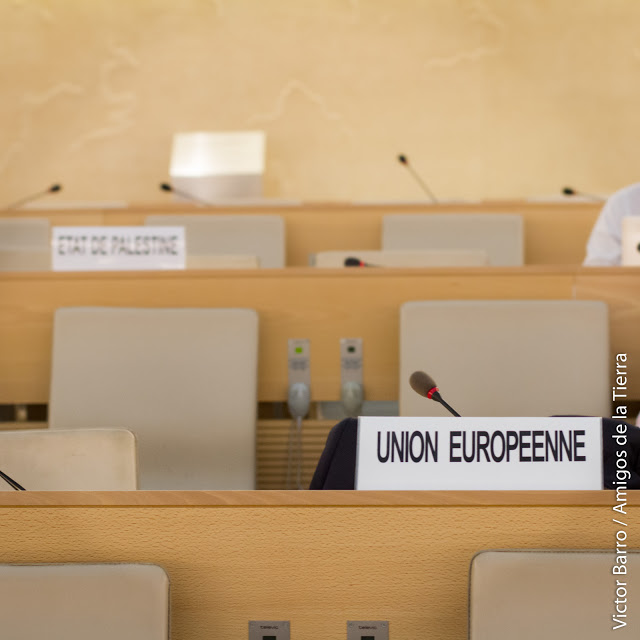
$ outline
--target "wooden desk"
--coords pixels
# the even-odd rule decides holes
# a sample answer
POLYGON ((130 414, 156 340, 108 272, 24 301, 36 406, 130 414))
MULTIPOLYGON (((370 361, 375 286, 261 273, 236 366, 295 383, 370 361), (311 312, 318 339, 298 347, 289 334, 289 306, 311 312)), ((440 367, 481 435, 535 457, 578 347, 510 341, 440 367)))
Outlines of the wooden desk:
POLYGON ((363 337, 365 396, 371 400, 395 400, 398 396, 399 307, 409 300, 468 299, 602 299, 610 305, 611 353, 629 352, 629 398, 640 398, 640 269, 626 268, 591 269, 540 266, 519 268, 369 269, 337 270, 302 268, 266 270, 111 273, 0 273, 0 403, 47 403, 49 394, 50 360, 53 316, 55 309, 67 306, 166 307, 245 307, 257 309, 260 317, 258 395, 262 402, 285 401, 287 396, 287 339, 308 337, 311 341, 311 387, 313 401, 338 401, 340 390, 339 340, 343 337, 363 337))
MULTIPOLYGON (((482 549, 615 549, 615 492, 162 492, 95 493, 73 492, 0 492, 0 563, 138 562, 159 564, 168 572, 171 585, 171 623, 173 640, 246 640, 249 619, 291 620, 292 637, 307 640, 345 640, 346 620, 369 619, 389 620, 392 639, 467 640, 468 572, 472 556, 482 549)), ((640 531, 640 495, 631 491, 625 518, 631 547, 638 546, 633 533, 640 531)), ((611 576, 611 593, 614 600, 615 577, 611 576)))
MULTIPOLYGON (((311 340, 312 401, 339 401, 340 383, 339 339, 343 337, 363 337, 365 396, 370 400, 397 400, 399 380, 399 306, 406 301, 422 299, 601 299, 609 304, 611 328, 611 354, 628 352, 629 399, 640 399, 640 269, 589 269, 541 266, 524 268, 319 270, 305 268, 267 271, 67 274, 42 273, 0 274, 0 403, 47 404, 49 395, 53 312, 61 306, 220 307, 249 307, 257 309, 260 318, 258 395, 261 402, 287 401, 287 339, 307 337, 311 340)), ((289 425, 288 420, 258 422, 257 443, 257 488, 268 489, 285 487, 289 425)), ((307 487, 333 421, 305 422, 303 480, 307 487)))
POLYGON ((519 214, 523 216, 525 241, 525 264, 577 265, 582 263, 589 234, 603 203, 568 199, 548 202, 538 201, 492 201, 431 204, 427 203, 315 203, 293 204, 265 202, 261 205, 244 205, 199 207, 188 204, 171 204, 127 207, 122 209, 54 210, 27 209, 19 211, 0 212, 0 217, 47 217, 53 225, 142 225, 147 215, 160 213, 219 214, 276 214, 284 217, 286 233, 286 265, 291 266, 305 266, 309 264, 309 255, 319 251, 334 250, 381 249, 382 219, 385 214, 465 213, 519 214))

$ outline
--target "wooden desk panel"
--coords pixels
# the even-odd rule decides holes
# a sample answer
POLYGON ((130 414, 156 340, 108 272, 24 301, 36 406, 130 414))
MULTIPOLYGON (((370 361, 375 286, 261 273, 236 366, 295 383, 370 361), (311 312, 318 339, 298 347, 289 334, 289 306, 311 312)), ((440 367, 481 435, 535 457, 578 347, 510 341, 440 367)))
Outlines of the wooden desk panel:
MULTIPOLYGON (((482 549, 615 549, 616 525, 611 522, 615 493, 603 492, 228 492, 29 493, 0 492, 0 562, 17 563, 76 562, 139 562, 160 564, 168 573, 171 585, 171 623, 173 640, 246 640, 249 619, 291 620, 292 637, 308 640, 343 640, 348 619, 389 619, 392 638, 418 640, 429 636, 441 640, 467 640, 468 568, 473 555, 482 549)), ((625 518, 630 534, 640 528, 640 497, 631 493, 625 518)), ((611 576, 611 592, 614 599, 615 576, 611 576)))
MULTIPOLYGON (((571 299, 574 295, 575 269, 541 267, 511 268, 487 267, 471 269, 371 269, 351 270, 305 269, 151 273, 0 273, 0 403, 44 403, 48 402, 53 314, 56 308, 68 306, 165 307, 245 307, 257 309, 260 317, 258 395, 260 401, 285 401, 287 396, 287 339, 308 337, 311 341, 312 401, 339 400, 340 389, 339 339, 343 337, 362 337, 364 353, 364 382, 366 397, 371 400, 395 400, 398 396, 399 354, 399 307, 409 300, 468 299, 571 299)), ((640 390, 640 375, 634 382, 640 390)), ((614 289, 615 277, 608 282, 614 289)))
MULTIPOLYGON (((445 203, 434 205, 427 203, 307 203, 303 204, 269 203, 262 205, 244 205, 201 207, 185 204, 167 204, 96 210, 48 210, 28 209, 19 211, 21 217, 47 217, 53 225, 141 225, 147 215, 159 213, 220 214, 276 214, 284 217, 286 232, 286 262, 288 266, 305 266, 309 264, 309 255, 319 251, 332 250, 356 250, 381 249, 382 217, 387 214, 462 213, 474 213, 519 214, 523 216, 525 240, 525 264, 578 265, 583 262, 587 239, 603 203, 572 200, 552 202, 500 201, 445 203)), ((14 212, 0 212, 0 218, 18 215, 14 212)))

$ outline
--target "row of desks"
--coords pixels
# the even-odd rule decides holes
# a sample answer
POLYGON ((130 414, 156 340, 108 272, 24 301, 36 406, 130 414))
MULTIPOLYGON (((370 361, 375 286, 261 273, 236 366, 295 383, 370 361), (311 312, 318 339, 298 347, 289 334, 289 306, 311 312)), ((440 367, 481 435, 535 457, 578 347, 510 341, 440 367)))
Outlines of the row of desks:
POLYGON ((47 217, 53 225, 142 225, 147 215, 162 213, 185 213, 202 215, 245 214, 282 216, 285 222, 287 266, 305 266, 309 264, 309 256, 320 251, 335 250, 373 250, 381 248, 383 215, 392 214, 420 214, 465 213, 520 214, 524 223, 525 264, 578 265, 584 261, 586 242, 603 203, 575 200, 549 202, 521 201, 498 201, 443 203, 435 205, 427 203, 321 203, 291 204, 266 202, 260 205, 242 205, 207 207, 197 207, 187 204, 169 204, 107 209, 84 209, 28 210, 0 212, 0 217, 47 217))
MULTIPOLYGON (((348 620, 389 620, 391 638, 412 639, 466 640, 467 634, 469 567, 473 555, 485 549, 597 549, 615 552, 617 529, 611 517, 625 520, 630 548, 638 547, 634 533, 640 530, 640 496, 628 493, 624 517, 612 511, 617 496, 611 491, 557 492, 283 492, 198 492, 0 492, 0 563, 131 562, 159 564, 170 578, 171 636, 177 640, 246 639, 249 620, 290 620, 292 637, 310 640, 343 640, 348 620)), ((603 576, 610 584, 611 601, 615 600, 615 575, 603 576)))
POLYGON ((257 309, 260 318, 258 394, 259 402, 285 402, 288 393, 287 344, 288 338, 309 338, 311 342, 311 387, 313 401, 338 401, 340 392, 339 338, 360 336, 363 340, 365 396, 370 400, 394 400, 398 398, 399 372, 399 306, 407 301, 454 299, 602 300, 609 304, 611 335, 612 373, 615 353, 628 353, 629 399, 640 399, 640 268, 595 268, 530 266, 517 268, 377 269, 336 270, 303 268, 264 270, 109 273, 0 273, 0 404, 39 404, 48 402, 53 315, 56 308, 77 306, 154 307, 233 307, 257 309))

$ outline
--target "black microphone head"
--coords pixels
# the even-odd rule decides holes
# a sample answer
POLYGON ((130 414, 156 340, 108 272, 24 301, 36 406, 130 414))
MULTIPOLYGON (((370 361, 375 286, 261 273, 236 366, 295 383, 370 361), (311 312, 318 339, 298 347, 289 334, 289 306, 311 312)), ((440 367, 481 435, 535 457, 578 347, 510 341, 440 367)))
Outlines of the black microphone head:
POLYGON ((362 261, 359 259, 355 257, 347 257, 344 261, 344 266, 347 267, 358 267, 363 266, 362 261))
POLYGON ((564 187, 562 191, 563 194, 569 196, 576 195, 576 191, 573 188, 569 187, 564 187))
POLYGON ((168 183, 164 182, 159 185, 161 190, 170 192, 174 190, 173 189, 171 185, 168 183))
POLYGON ((62 186, 60 184, 56 183, 57 184, 53 184, 49 189, 50 192, 57 192, 61 190, 62 188, 62 186))
POLYGON ((406 165, 407 163, 408 165, 408 160, 406 156, 402 154, 399 154, 397 158, 399 162, 406 165))
POLYGON ((433 378, 423 371, 416 371, 411 374, 409 381, 411 388, 418 394, 431 399, 432 394, 428 393, 435 389, 437 390, 437 386, 433 378))

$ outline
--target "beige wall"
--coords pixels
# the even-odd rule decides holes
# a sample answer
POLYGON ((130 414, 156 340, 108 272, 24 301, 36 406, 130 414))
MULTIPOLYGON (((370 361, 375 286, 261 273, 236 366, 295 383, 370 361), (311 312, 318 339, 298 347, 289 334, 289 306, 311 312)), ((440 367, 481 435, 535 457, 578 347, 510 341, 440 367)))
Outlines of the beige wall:
POLYGON ((608 192, 640 179, 640 3, 636 0, 188 0, 10 0, 0 3, 0 122, 0 205, 59 180, 67 191, 56 199, 167 201, 156 185, 167 176, 172 132, 263 128, 267 133, 266 196, 309 200, 418 199, 422 193, 394 159, 399 152, 406 153, 437 194, 444 198, 516 197, 556 193, 565 183, 592 192, 608 192))

